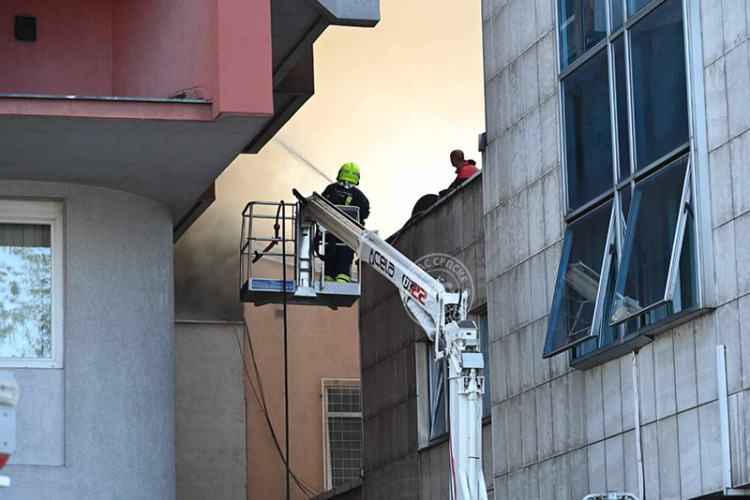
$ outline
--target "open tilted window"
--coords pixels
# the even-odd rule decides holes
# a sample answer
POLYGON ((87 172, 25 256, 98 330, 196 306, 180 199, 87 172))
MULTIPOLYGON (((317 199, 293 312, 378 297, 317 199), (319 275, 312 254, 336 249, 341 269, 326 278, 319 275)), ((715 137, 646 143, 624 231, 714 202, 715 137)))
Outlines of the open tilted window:
POLYGON ((609 271, 612 261, 612 248, 614 235, 613 203, 609 202, 569 225, 566 231, 546 343, 543 356, 551 356, 575 346, 597 335, 601 326, 603 304, 599 298, 605 295, 602 291, 606 287, 607 280, 602 280, 601 276, 609 276, 609 271))
POLYGON ((696 140, 691 121, 684 0, 558 0, 560 67, 559 72, 566 228, 543 354, 547 357, 570 350, 572 364, 591 365, 650 341, 642 333, 655 332, 677 315, 684 317, 704 305, 700 277, 707 258, 698 253, 706 248, 706 236, 698 237, 699 219, 705 233, 706 208, 695 202, 701 191, 695 173, 700 156, 693 151, 696 140))
POLYGON ((671 313, 677 312, 696 303, 697 293, 693 237, 694 227, 691 204, 691 173, 687 155, 636 185, 631 206, 623 256, 610 320, 613 326, 671 304, 671 313))

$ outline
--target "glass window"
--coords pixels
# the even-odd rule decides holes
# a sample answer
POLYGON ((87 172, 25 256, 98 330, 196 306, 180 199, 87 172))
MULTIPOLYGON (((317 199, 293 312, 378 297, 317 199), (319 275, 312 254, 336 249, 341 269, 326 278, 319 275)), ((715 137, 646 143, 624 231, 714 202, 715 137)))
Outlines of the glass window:
MULTIPOLYGON (((699 304, 697 259, 698 251, 691 202, 690 156, 683 0, 662 0, 655 5, 651 0, 608 0, 612 36, 581 64, 560 76, 568 222, 544 352, 545 357, 570 349, 574 360, 611 345, 629 341, 639 330, 699 304), (634 19, 633 14, 649 6, 654 7, 646 14, 634 19)), ((565 49, 573 59, 592 47, 589 43, 600 39, 589 23, 600 3, 559 0, 561 9, 571 15, 560 20, 580 22, 580 29, 572 24, 564 26, 581 34, 580 53, 565 49)), ((579 40, 560 26, 561 47, 564 37, 579 40)))
POLYGON ((625 45, 624 37, 620 37, 613 43, 614 53, 615 87, 616 97, 616 117, 618 144, 619 179, 622 180, 630 177, 630 145, 628 125, 628 108, 627 101, 625 45))
POLYGON ((692 208, 686 212, 685 229, 681 249, 680 257, 674 284, 670 284, 671 288, 667 291, 672 293, 671 302, 671 313, 673 314, 695 306, 698 302, 698 275, 696 271, 698 266, 697 259, 694 212, 692 208))
MULTIPOLYGON (((434 361, 434 346, 428 344, 426 359, 428 368, 430 403, 430 441, 440 437, 448 432, 448 424, 447 415, 449 411, 448 405, 450 392, 447 367, 444 360, 434 361)), ((491 372, 489 336, 487 313, 471 318, 476 321, 480 340, 480 347, 484 362, 484 370, 483 374, 485 386, 482 402, 483 418, 491 417, 491 372)))
POLYGON ((564 94, 565 147, 568 193, 569 210, 575 210, 613 187, 612 170, 612 144, 609 107, 609 93, 606 51, 602 51, 563 81, 564 94))
POLYGON ((629 17, 631 17, 642 10, 642 9, 655 0, 628 0, 628 13, 629 17))
POLYGON ((612 32, 615 32, 623 26, 624 9, 623 0, 611 0, 611 6, 612 32))
POLYGON ((630 185, 618 191, 619 209, 615 208, 615 217, 619 217, 619 225, 621 236, 615 237, 618 226, 618 221, 613 220, 611 231, 613 235, 611 242, 613 244, 608 277, 604 291, 605 295, 601 308, 602 321, 599 327, 600 331, 599 335, 590 339, 573 349, 573 358, 579 358, 600 348, 613 344, 621 339, 621 328, 610 326, 607 315, 611 311, 619 264, 619 246, 618 241, 624 240, 624 232, 627 225, 626 220, 630 204, 631 192, 630 185))
POLYGON ((0 223, 0 358, 18 358, 40 360, 53 360, 52 342, 52 257, 51 230, 50 224, 0 223))
MULTIPOLYGON (((618 323, 651 310, 663 303, 667 294, 667 284, 675 246, 675 238, 681 223, 686 224, 685 218, 689 212, 682 206, 688 169, 688 157, 684 157, 636 185, 628 219, 629 223, 624 248, 621 268, 618 277, 611 319, 612 323, 618 323)), ((684 278, 680 282, 680 309, 684 307, 683 302, 695 303, 695 290, 691 276, 695 274, 692 252, 688 251, 685 259, 680 258, 680 274, 684 278)), ((684 241, 692 240, 692 227, 687 236, 684 241)), ((676 248, 682 248, 683 241, 678 241, 676 248)), ((651 318, 651 322, 663 318, 651 318)))
POLYGON ((559 4, 561 64, 564 69, 566 67, 606 37, 606 0, 561 0, 559 4))
POLYGON ((610 202, 584 216, 568 226, 564 241, 562 255, 544 352, 544 356, 551 356, 598 334, 592 330, 605 253, 611 226, 612 203, 610 202))
POLYGON ((565 68, 583 54, 583 45, 581 21, 582 17, 580 0, 560 0, 559 5, 559 22, 561 61, 562 68, 565 68))
MULTIPOLYGON (((598 329, 599 331, 598 336, 593 336, 583 343, 573 349, 573 358, 581 357, 602 347, 608 346, 614 343, 620 339, 620 332, 619 328, 610 326, 608 321, 600 321, 598 329)), ((605 298, 601 306, 603 315, 605 315, 611 310, 617 274, 617 265, 613 260, 609 270, 608 278, 606 285, 605 298)))
POLYGON ((17 200, 0 200, 0 366, 26 368, 61 368, 63 361, 62 328, 63 320, 62 295, 63 291, 62 236, 62 204, 53 202, 40 202, 17 200))
POLYGON ((363 464, 363 444, 362 421, 361 388, 357 385, 351 385, 352 381, 324 380, 325 388, 325 405, 324 410, 326 454, 325 458, 326 470, 326 488, 331 489, 360 478, 360 470, 363 464))
POLYGON ((631 28, 630 33, 633 90, 633 103, 636 161, 638 170, 648 166, 686 143, 689 135, 685 54, 682 9, 681 0, 668 0, 631 28))
POLYGON ((620 218, 621 234, 620 241, 624 241, 625 237, 625 233, 627 229, 627 217, 629 213, 632 196, 631 190, 631 186, 627 185, 626 187, 619 190, 620 209, 619 214, 620 218))
POLYGON ((430 391, 430 440, 440 437, 447 432, 447 418, 446 420, 447 408, 445 404, 448 397, 447 378, 447 374, 444 360, 435 361, 434 347, 430 345, 427 350, 429 371, 430 391))
POLYGON ((606 0, 584 0, 584 52, 592 48, 606 37, 607 33, 606 6, 606 0))

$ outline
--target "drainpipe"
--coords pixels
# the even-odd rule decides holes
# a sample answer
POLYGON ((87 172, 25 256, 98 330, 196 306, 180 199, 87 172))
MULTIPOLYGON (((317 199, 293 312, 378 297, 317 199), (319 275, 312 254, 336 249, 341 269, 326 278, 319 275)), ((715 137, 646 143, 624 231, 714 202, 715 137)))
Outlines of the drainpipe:
POLYGON ((638 350, 634 350, 632 356, 632 372, 633 384, 635 429, 636 448, 639 498, 645 500, 645 488, 643 460, 641 433, 640 399, 639 392, 638 367, 637 358, 638 350))

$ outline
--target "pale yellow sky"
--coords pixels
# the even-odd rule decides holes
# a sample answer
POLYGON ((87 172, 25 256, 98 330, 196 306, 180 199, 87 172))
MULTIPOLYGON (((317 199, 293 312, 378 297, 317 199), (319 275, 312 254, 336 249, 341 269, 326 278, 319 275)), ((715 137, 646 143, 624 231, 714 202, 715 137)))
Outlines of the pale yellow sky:
MULTIPOLYGON (((481 164, 477 149, 478 135, 485 130, 484 116, 481 19, 481 0, 381 0, 381 22, 373 29, 330 27, 314 45, 316 93, 276 136, 333 178, 342 163, 354 161, 362 168, 361 188, 371 201, 373 210, 367 226, 388 235, 396 231, 408 218, 415 201, 424 194, 437 193, 456 177, 447 157, 452 149, 460 148, 481 164)), ((257 156, 241 155, 218 180, 218 205, 239 210, 251 199, 277 200, 283 197, 290 199, 293 186, 305 193, 324 190, 325 181, 272 140, 257 156)))
POLYGON ((330 27, 314 46, 316 93, 258 155, 240 155, 216 181, 217 199, 178 242, 175 248, 178 317, 240 319, 242 309, 236 301, 241 214, 248 200, 293 201, 292 187, 306 194, 315 190, 321 193, 327 183, 317 172, 283 148, 278 141, 288 144, 333 179, 342 163, 354 161, 362 168, 361 188, 371 200, 372 213, 366 225, 386 237, 398 230, 409 217, 415 202, 424 194, 435 193, 449 185, 456 176, 448 158, 451 149, 462 148, 468 156, 480 161, 477 149, 478 135, 485 130, 484 118, 481 19, 480 0, 381 0, 381 22, 374 29, 330 27))

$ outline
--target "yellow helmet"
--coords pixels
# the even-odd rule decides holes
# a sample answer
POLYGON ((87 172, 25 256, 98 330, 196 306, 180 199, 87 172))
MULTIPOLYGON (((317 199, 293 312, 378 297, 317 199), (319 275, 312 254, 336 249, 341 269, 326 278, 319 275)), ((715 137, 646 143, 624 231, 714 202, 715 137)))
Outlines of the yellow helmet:
POLYGON ((360 181, 360 168, 355 163, 349 162, 341 166, 338 172, 337 181, 347 181, 352 183, 358 185, 360 181))

